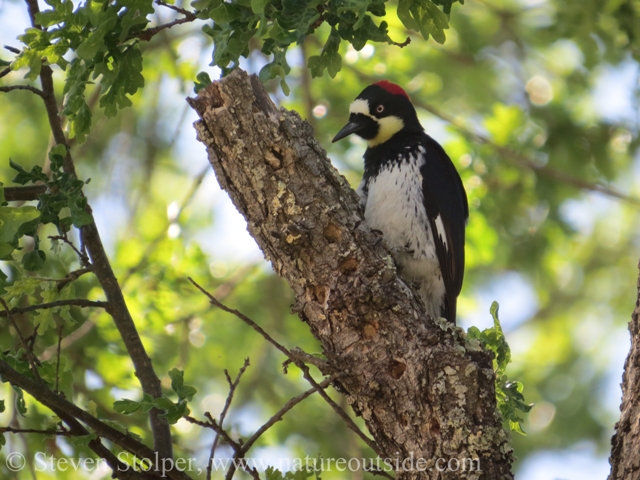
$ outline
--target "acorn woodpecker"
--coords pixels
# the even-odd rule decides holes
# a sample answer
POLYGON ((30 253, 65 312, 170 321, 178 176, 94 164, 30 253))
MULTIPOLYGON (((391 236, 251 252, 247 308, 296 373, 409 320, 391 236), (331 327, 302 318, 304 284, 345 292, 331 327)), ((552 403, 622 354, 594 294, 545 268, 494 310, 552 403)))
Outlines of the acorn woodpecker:
POLYGON ((334 137, 333 143, 354 133, 367 141, 368 147, 364 154, 364 176, 357 190, 367 223, 372 229, 380 231, 391 248, 398 264, 401 277, 416 287, 431 317, 443 317, 455 324, 457 299, 463 282, 464 264, 465 227, 468 216, 467 196, 460 177, 449 157, 441 146, 425 132, 407 93, 399 86, 387 81, 380 81, 364 89, 351 105, 349 121, 334 137))

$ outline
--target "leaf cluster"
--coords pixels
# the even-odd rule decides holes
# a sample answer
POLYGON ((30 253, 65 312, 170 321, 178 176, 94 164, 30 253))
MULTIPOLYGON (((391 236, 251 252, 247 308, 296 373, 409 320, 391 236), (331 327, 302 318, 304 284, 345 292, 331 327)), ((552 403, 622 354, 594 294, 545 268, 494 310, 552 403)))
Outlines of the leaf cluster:
POLYGON ((159 416, 167 419, 170 424, 176 424, 181 417, 190 413, 188 406, 188 402, 192 401, 194 396, 197 392, 196 388, 184 384, 184 372, 174 368, 168 373, 171 380, 171 388, 179 397, 176 403, 164 395, 158 398, 154 398, 148 394, 144 394, 140 402, 127 399, 118 400, 114 402, 113 407, 116 412, 128 415, 140 411, 146 414, 153 408, 157 408, 166 411, 159 416))
MULTIPOLYGON (((332 78, 342 69, 342 57, 338 50, 343 41, 350 43, 358 52, 369 42, 377 42, 403 46, 408 42, 399 43, 390 37, 388 23, 383 20, 376 23, 375 19, 386 16, 386 0, 350 0, 346 1, 328 0, 196 0, 191 4, 197 9, 199 18, 213 20, 213 24, 204 26, 202 30, 214 40, 214 51, 211 65, 220 67, 225 75, 238 66, 240 57, 248 57, 251 50, 250 42, 255 38, 261 42, 261 52, 273 59, 260 70, 261 81, 278 78, 285 94, 290 93, 285 79, 291 68, 286 59, 287 49, 293 45, 299 45, 324 22, 330 27, 330 32, 319 55, 309 56, 307 65, 313 77, 321 77, 326 70, 332 78)), ((444 30, 448 28, 448 18, 453 0, 400 0, 398 7, 398 16, 406 28, 419 31, 426 40, 431 36, 440 44, 445 40, 444 30)))
MULTIPOLYGON (((60 143, 52 148, 49 154, 51 173, 50 177, 45 174, 40 166, 36 165, 29 172, 11 160, 9 165, 18 172, 12 181, 21 185, 29 183, 43 182, 48 187, 47 192, 41 195, 36 209, 32 207, 0 207, 5 210, 0 211, 0 220, 5 219, 13 220, 13 229, 15 233, 12 240, 0 245, 0 249, 4 248, 2 258, 9 259, 13 250, 18 248, 17 241, 23 234, 33 237, 35 244, 33 250, 25 254, 22 259, 22 265, 28 271, 37 271, 43 268, 46 257, 45 252, 39 248, 40 242, 37 232, 39 225, 51 223, 55 225, 60 235, 65 236, 70 230, 72 225, 79 228, 92 222, 92 216, 87 210, 87 200, 82 191, 83 186, 90 181, 78 180, 75 175, 65 172, 63 168, 64 161, 67 154, 67 147, 60 143), (19 226, 14 228, 20 222, 19 226)), ((3 234, 0 241, 5 239, 3 234)))
POLYGON ((129 96, 145 85, 142 73, 142 57, 139 47, 139 41, 135 34, 141 31, 148 23, 146 16, 154 11, 152 0, 125 0, 112 2, 105 0, 82 2, 75 10, 72 0, 46 0, 46 4, 53 8, 36 13, 36 21, 41 28, 29 28, 19 38, 26 46, 10 67, 14 70, 27 67, 26 79, 35 80, 39 74, 43 65, 57 65, 67 72, 64 93, 65 97, 63 114, 69 118, 69 135, 83 142, 91 126, 92 113, 85 99, 86 86, 99 78, 102 89, 100 103, 107 117, 114 117, 119 109, 131 106, 129 96), (75 57, 69 62, 64 56, 70 51, 75 51, 75 57))
POLYGON ((490 311, 493 318, 494 326, 481 331, 475 326, 470 327, 467 332, 468 339, 477 340, 486 348, 494 353, 493 365, 494 365, 496 388, 496 396, 499 410, 504 420, 508 422, 510 429, 524 435, 521 425, 522 419, 519 412, 529 413, 534 404, 526 404, 523 393, 524 385, 520 382, 507 380, 506 369, 511 360, 511 352, 499 320, 498 314, 499 304, 494 301, 491 306, 490 311))

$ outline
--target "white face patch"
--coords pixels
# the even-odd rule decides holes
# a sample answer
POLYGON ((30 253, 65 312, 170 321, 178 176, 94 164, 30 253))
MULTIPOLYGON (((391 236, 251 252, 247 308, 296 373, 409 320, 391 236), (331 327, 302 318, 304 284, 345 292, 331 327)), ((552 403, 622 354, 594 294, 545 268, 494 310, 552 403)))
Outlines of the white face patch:
POLYGON ((368 100, 363 99, 357 99, 350 105, 349 112, 352 114, 363 114, 367 116, 371 117, 368 100))
POLYGON ((435 222, 437 232, 443 243, 446 249, 448 250, 448 247, 446 233, 442 220, 441 215, 437 215, 435 222))
POLYGON ((379 130, 376 137, 367 141, 369 147, 373 147, 387 141, 396 133, 400 131, 404 127, 404 123, 400 117, 392 116, 381 118, 377 118, 370 113, 370 106, 368 101, 364 99, 356 99, 350 106, 350 114, 363 114, 375 120, 379 125, 379 130))

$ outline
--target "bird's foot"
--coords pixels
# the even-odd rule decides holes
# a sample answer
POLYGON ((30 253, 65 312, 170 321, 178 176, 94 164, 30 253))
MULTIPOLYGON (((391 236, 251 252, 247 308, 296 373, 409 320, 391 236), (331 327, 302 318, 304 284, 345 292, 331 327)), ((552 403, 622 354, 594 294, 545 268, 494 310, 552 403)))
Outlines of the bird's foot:
POLYGON ((390 248, 391 252, 395 257, 399 254, 403 254, 414 255, 415 251, 411 248, 409 243, 408 243, 403 246, 395 246, 390 248))

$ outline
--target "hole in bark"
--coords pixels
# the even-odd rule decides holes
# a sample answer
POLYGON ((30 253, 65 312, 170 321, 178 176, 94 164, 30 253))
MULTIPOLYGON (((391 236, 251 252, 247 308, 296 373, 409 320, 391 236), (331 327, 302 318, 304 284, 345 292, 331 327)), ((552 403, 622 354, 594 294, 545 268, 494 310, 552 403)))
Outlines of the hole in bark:
POLYGON ((269 165, 275 169, 280 169, 282 165, 283 155, 274 148, 270 148, 265 154, 265 160, 269 165))
POLYGON ((316 285, 315 287, 314 285, 312 292, 316 302, 320 304, 324 304, 326 301, 329 293, 329 289, 325 286, 321 285, 316 285))
POLYGON ((430 431, 434 436, 438 436, 440 433, 440 428, 439 424, 435 418, 436 417, 431 417, 431 419, 429 423, 429 427, 430 431))
POLYGON ((393 378, 397 379, 401 378, 406 370, 406 364, 398 361, 394 360, 391 365, 390 373, 393 378))
POLYGON ((333 223, 329 223, 323 230, 323 235, 329 243, 335 243, 339 241, 341 237, 341 233, 339 228, 333 223))
POLYGON ((363 330, 363 337, 368 340, 373 338, 376 334, 378 331, 378 323, 376 322, 372 324, 371 323, 366 325, 365 326, 363 330))
POLYGON ((342 261, 339 266, 339 268, 343 273, 347 273, 355 270, 358 266, 358 261, 354 258, 351 257, 342 261))

